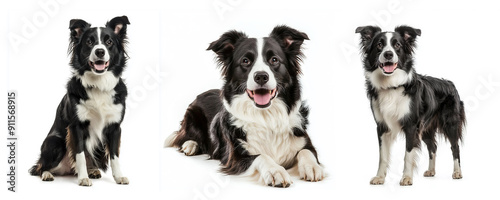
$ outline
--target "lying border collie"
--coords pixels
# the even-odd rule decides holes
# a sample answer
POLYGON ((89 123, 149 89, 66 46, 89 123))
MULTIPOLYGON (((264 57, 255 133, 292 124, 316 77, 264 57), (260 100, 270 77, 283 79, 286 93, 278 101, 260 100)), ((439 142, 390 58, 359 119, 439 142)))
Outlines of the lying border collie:
POLYGON ((413 171, 416 167, 417 151, 420 147, 422 139, 426 145, 430 156, 429 167, 423 176, 430 177, 435 176, 435 161, 437 145, 435 138, 436 132, 443 133, 450 143, 454 161, 453 179, 462 179, 459 151, 459 142, 462 138, 462 130, 465 124, 464 106, 454 85, 451 81, 417 74, 413 66, 413 52, 416 45, 416 37, 421 35, 421 30, 406 26, 398 26, 394 32, 381 32, 380 27, 366 26, 357 28, 355 32, 361 34, 361 49, 364 56, 364 66, 366 81, 367 93, 370 100, 372 112, 377 125, 380 155, 379 168, 376 176, 370 180, 370 184, 378 185, 384 183, 389 162, 391 146, 399 132, 403 132, 406 137, 406 149, 404 163, 404 170, 400 185, 404 186, 413 185, 413 171))
POLYGON ((100 169, 105 171, 110 160, 113 176, 117 184, 129 184, 128 179, 122 175, 119 162, 119 152, 121 133, 120 127, 125 111, 125 101, 127 94, 127 89, 123 81, 120 77, 125 67, 127 58, 124 45, 127 41, 126 32, 129 21, 126 16, 112 18, 104 27, 93 27, 83 20, 77 19, 70 20, 70 45, 71 63, 73 75, 67 84, 67 93, 58 106, 54 123, 42 145, 40 158, 30 170, 30 175, 40 175, 43 181, 54 181, 54 175, 78 174, 78 184, 82 186, 91 186, 92 184, 89 178, 101 178, 100 169))
POLYGON ((306 131, 308 113, 308 109, 301 100, 299 77, 301 73, 299 63, 302 57, 301 44, 309 38, 306 34, 285 26, 276 26, 269 37, 259 38, 249 38, 242 32, 232 31, 226 32, 217 40, 211 43, 207 50, 212 50, 216 53, 225 83, 221 90, 210 90, 199 95, 189 106, 182 121, 180 130, 168 137, 165 142, 165 146, 176 146, 187 155, 208 154, 211 159, 220 159, 223 166, 222 171, 228 174, 252 174, 257 171, 266 185, 277 187, 288 187, 292 183, 291 178, 285 169, 289 168, 297 164, 301 178, 310 181, 321 181, 324 177, 323 169, 319 164, 316 151, 311 142, 306 131))

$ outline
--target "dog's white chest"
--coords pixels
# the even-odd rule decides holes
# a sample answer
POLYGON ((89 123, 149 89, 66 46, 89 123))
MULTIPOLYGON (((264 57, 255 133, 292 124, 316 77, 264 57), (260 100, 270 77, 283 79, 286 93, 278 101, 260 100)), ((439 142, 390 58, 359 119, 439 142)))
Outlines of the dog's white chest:
POLYGON ((87 89, 87 94, 89 99, 85 100, 81 100, 77 107, 77 115, 80 121, 90 121, 89 130, 90 140, 87 144, 89 150, 103 140, 102 136, 102 132, 104 128, 108 125, 112 123, 117 123, 121 122, 123 106, 122 104, 114 104, 114 95, 117 93, 113 90, 109 91, 102 91, 96 88, 94 89, 87 89))
POLYGON ((398 129, 394 126, 399 126, 400 130, 399 120, 400 120, 410 113, 411 100, 409 96, 404 94, 404 87, 401 87, 394 89, 378 90, 378 99, 372 99, 372 107, 374 116, 377 122, 384 122, 393 130, 398 129))
POLYGON ((291 164, 295 161, 295 157, 300 150, 302 150, 306 142, 304 137, 298 137, 294 136, 292 130, 285 132, 277 132, 272 129, 261 127, 250 124, 242 127, 246 134, 246 141, 241 141, 246 149, 250 155, 257 155, 264 154, 269 156, 277 163, 283 166, 287 166, 291 164))
POLYGON ((248 100, 248 97, 242 96, 234 98, 231 107, 225 103, 226 109, 233 115, 232 124, 237 127, 242 128, 246 135, 246 141, 240 141, 250 155, 256 155, 265 154, 272 158, 277 163, 284 166, 292 164, 295 160, 298 151, 302 150, 306 142, 304 137, 298 137, 293 134, 293 128, 301 128, 302 120, 299 110, 301 105, 300 101, 296 103, 295 107, 288 113, 284 102, 279 99, 275 99, 272 106, 266 110, 253 108, 253 102, 248 100))

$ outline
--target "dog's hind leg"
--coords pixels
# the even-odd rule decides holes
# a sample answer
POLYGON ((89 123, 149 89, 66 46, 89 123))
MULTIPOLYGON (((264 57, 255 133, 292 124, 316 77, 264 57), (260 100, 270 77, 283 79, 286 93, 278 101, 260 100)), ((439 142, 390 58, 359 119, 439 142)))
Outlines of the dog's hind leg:
POLYGON ((450 96, 443 102, 443 106, 440 119, 440 127, 442 131, 451 144, 451 148, 454 162, 454 169, 452 175, 452 179, 461 179, 462 175, 460 163, 460 153, 459 142, 462 138, 462 129, 465 122, 465 117, 463 109, 463 104, 458 100, 450 96))
POLYGON ((174 140, 172 141, 166 141, 166 144, 169 143, 173 146, 178 147, 180 151, 189 156, 204 153, 208 153, 208 151, 204 144, 209 144, 210 140, 208 136, 208 122, 204 114, 203 110, 199 107, 195 105, 190 105, 186 112, 183 120, 181 124, 181 128, 178 132, 172 133, 176 136, 171 136, 166 140, 174 140))
POLYGON ((41 152, 39 160, 37 162, 28 172, 32 175, 36 175, 41 176, 43 181, 53 181, 54 177, 50 171, 58 166, 61 161, 64 157, 66 153, 66 148, 65 139, 61 138, 55 133, 50 133, 44 141, 41 147, 41 152))
POLYGON ((429 155, 429 163, 428 170, 424 172, 424 177, 431 177, 435 176, 435 169, 436 157, 437 145, 436 141, 435 136, 437 130, 435 126, 431 125, 431 127, 428 127, 427 130, 423 131, 422 135, 422 139, 425 144, 426 144, 429 155))

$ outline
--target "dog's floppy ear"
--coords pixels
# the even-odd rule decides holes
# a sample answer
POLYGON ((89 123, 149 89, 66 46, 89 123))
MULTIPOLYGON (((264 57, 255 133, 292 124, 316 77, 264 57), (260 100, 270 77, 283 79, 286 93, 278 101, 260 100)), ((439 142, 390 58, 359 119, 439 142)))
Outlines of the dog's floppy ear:
POLYGON ((285 49, 289 50, 293 50, 300 51, 300 47, 302 44, 304 40, 309 40, 308 36, 304 33, 296 30, 285 25, 279 25, 281 26, 276 26, 273 30, 270 35, 270 37, 273 37, 279 41, 281 41, 280 45, 285 49))
POLYGON ((375 35, 376 35, 381 32, 381 29, 379 27, 375 26, 362 26, 356 28, 355 33, 360 33, 361 35, 361 39, 360 44, 365 53, 366 52, 369 50, 369 47, 375 35))
POLYGON ((92 25, 83 20, 79 19, 73 19, 71 20, 70 21, 69 27, 70 31, 70 39, 72 43, 77 43, 81 37, 83 33, 84 32, 92 25))
POLYGON ((232 55, 235 49, 235 45, 242 39, 248 38, 246 34, 235 30, 231 30, 221 35, 219 39, 212 42, 211 42, 209 46, 206 50, 210 50, 214 51, 217 55, 217 61, 222 70, 222 74, 225 75, 227 71, 227 68, 232 58, 232 55))
POLYGON ((407 52, 413 52, 413 50, 416 46, 416 37, 421 35, 421 31, 420 29, 416 29, 409 26, 399 26, 395 28, 395 32, 399 33, 404 40, 406 44, 405 46, 405 50, 407 50, 407 52))
POLYGON ((127 16, 118 16, 120 17, 116 17, 107 22, 106 25, 107 28, 111 28, 116 35, 118 35, 121 40, 125 39, 126 35, 127 27, 130 23, 127 16))
POLYGON ((303 54, 301 50, 301 46, 305 40, 309 40, 308 36, 304 33, 292 28, 285 25, 281 25, 275 27, 269 36, 275 39, 279 42, 281 47, 283 48, 285 53, 289 59, 289 61, 292 65, 296 67, 296 70, 299 75, 301 73, 300 68, 300 61, 302 60, 303 54))

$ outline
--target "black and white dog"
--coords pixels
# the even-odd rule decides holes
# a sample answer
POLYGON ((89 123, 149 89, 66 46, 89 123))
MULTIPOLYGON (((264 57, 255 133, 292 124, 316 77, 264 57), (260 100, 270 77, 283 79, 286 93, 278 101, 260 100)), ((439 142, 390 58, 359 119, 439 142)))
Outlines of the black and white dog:
POLYGON ((381 32, 380 27, 366 26, 357 28, 355 32, 361 34, 361 49, 364 56, 364 66, 366 81, 367 93, 371 103, 372 112, 377 125, 380 153, 379 168, 376 176, 370 180, 370 184, 378 185, 384 183, 389 162, 391 145, 400 131, 406 136, 406 149, 404 161, 404 170, 400 185, 405 186, 413 184, 413 171, 416 167, 417 151, 420 147, 422 139, 426 145, 430 156, 429 167, 423 176, 430 177, 435 176, 435 160, 437 145, 435 138, 436 132, 441 132, 450 141, 454 162, 453 180, 462 178, 459 151, 459 142, 462 138, 462 131, 465 125, 464 106, 454 85, 451 81, 417 74, 413 66, 413 53, 416 46, 416 37, 421 35, 421 30, 406 26, 396 27, 394 32, 381 32))
POLYGON ((220 159, 223 166, 222 171, 228 174, 253 174, 257 171, 262 181, 269 186, 282 187, 288 187, 292 182, 291 178, 286 169, 297 164, 301 178, 310 181, 320 181, 325 177, 323 169, 319 164, 316 151, 311 142, 306 131, 308 123, 308 109, 301 99, 301 90, 299 80, 301 72, 299 64, 302 57, 301 44, 308 38, 306 34, 285 26, 276 26, 269 37, 259 38, 248 38, 243 32, 229 31, 225 33, 217 40, 211 43, 207 50, 213 50, 217 55, 218 62, 225 82, 221 90, 214 89, 201 94, 189 106, 182 121, 180 130, 168 137, 165 142, 165 146, 176 146, 187 155, 208 154, 211 159, 220 159))
POLYGON ((121 133, 120 125, 123 119, 125 111, 125 101, 127 94, 127 89, 121 77, 127 60, 125 46, 127 39, 126 32, 129 21, 126 16, 112 18, 104 27, 93 27, 83 20, 77 19, 70 20, 70 52, 72 56, 70 64, 72 68, 73 75, 67 84, 67 93, 58 106, 54 123, 42 145, 40 158, 30 170, 30 175, 40 175, 43 181, 54 181, 54 175, 78 174, 78 184, 82 186, 91 186, 92 184, 89 178, 101 178, 100 169, 106 171, 109 159, 113 176, 117 184, 129 184, 128 180, 121 172, 119 161, 119 153, 121 133))

